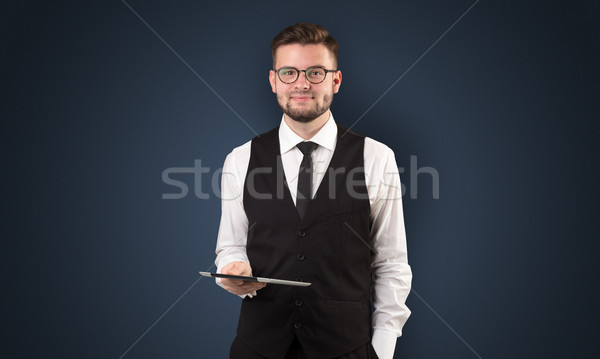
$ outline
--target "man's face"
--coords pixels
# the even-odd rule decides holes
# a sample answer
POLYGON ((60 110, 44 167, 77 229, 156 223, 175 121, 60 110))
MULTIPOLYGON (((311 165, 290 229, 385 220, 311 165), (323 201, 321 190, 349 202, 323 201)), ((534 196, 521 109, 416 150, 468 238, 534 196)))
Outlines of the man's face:
MULTIPOLYGON (((311 83, 307 80, 304 72, 300 72, 298 78, 294 83, 288 84, 281 82, 275 71, 271 70, 269 78, 273 92, 276 93, 278 102, 284 113, 293 120, 306 123, 315 119, 329 110, 333 98, 333 94, 338 92, 341 84, 341 71, 327 73, 324 81, 318 84, 311 83)), ((278 48, 276 52, 275 69, 283 67, 293 67, 299 70, 305 70, 310 67, 319 66, 328 69, 336 69, 334 55, 322 44, 288 44, 278 48)))

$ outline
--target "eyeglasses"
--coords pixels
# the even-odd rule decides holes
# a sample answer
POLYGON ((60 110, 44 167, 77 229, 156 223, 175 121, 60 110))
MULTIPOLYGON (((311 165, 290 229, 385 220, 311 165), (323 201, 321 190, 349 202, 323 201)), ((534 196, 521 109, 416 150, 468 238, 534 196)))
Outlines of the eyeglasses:
POLYGON ((283 67, 273 71, 277 72, 279 78, 283 83, 288 84, 294 83, 298 78, 300 72, 304 72, 306 77, 307 81, 313 84, 318 84, 324 81, 328 72, 335 72, 338 70, 328 70, 322 67, 310 67, 305 70, 299 70, 293 67, 283 67))

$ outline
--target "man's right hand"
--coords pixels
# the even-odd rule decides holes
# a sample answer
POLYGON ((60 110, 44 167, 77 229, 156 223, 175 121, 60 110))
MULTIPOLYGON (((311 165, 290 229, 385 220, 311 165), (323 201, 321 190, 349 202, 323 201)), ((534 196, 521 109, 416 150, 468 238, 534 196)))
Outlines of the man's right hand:
MULTIPOLYGON (((234 294, 239 295, 254 294, 254 292, 265 287, 266 283, 253 282, 222 278, 221 279, 221 283, 226 290, 234 294)), ((228 264, 221 269, 221 273, 225 274, 247 276, 252 276, 252 270, 249 264, 243 261, 235 261, 228 264)))

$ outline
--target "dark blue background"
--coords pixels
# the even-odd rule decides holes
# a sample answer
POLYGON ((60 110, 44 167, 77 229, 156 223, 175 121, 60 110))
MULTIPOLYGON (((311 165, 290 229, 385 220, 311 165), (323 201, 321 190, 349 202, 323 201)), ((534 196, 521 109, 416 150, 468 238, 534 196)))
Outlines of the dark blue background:
MULTIPOLYGON (((188 196, 178 200, 164 200, 161 195, 179 190, 162 182, 162 171, 171 167, 192 167, 197 159, 212 170, 202 181, 202 191, 209 193, 211 176, 231 150, 255 135, 123 2, 116 0, 98 4, 4 1, 0 17, 1 40, 3 225, 2 358, 225 358, 235 333, 240 300, 196 273, 212 266, 221 203, 213 193, 207 201, 194 196, 192 174, 174 176, 191 186, 188 196)), ((397 345, 395 358, 585 358, 597 351, 599 312, 597 283, 598 199, 597 178, 600 27, 598 2, 479 1, 353 128, 392 147, 408 189, 416 185, 410 181, 410 156, 416 156, 419 167, 431 166, 440 173, 440 197, 434 200, 430 175, 418 175, 418 198, 404 197, 409 259, 414 274, 413 291, 407 302, 413 312, 397 345)), ((281 114, 266 79, 271 63, 269 42, 282 28, 302 20, 325 25, 341 44, 339 63, 344 83, 332 106, 337 121, 349 127, 474 3, 470 1, 332 2, 222 2, 130 0, 130 4, 257 133, 278 125, 281 114)))

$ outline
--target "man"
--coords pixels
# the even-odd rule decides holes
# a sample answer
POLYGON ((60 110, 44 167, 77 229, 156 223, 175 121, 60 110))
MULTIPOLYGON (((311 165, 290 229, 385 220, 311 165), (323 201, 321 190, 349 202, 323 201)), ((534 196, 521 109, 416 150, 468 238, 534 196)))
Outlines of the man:
POLYGON ((271 87, 283 112, 280 126, 233 150, 225 160, 222 181, 222 213, 216 251, 217 271, 226 274, 267 277, 310 282, 312 286, 298 287, 223 279, 216 282, 230 292, 243 298, 237 334, 229 352, 232 359, 294 358, 327 359, 365 359, 369 358, 392 359, 397 338, 410 313, 405 304, 412 276, 407 260, 400 182, 393 152, 383 144, 337 126, 330 109, 333 97, 340 89, 342 74, 337 68, 338 43, 322 26, 300 23, 284 29, 272 42, 273 68, 268 75, 271 87), (371 314, 371 300, 375 310, 371 314))

